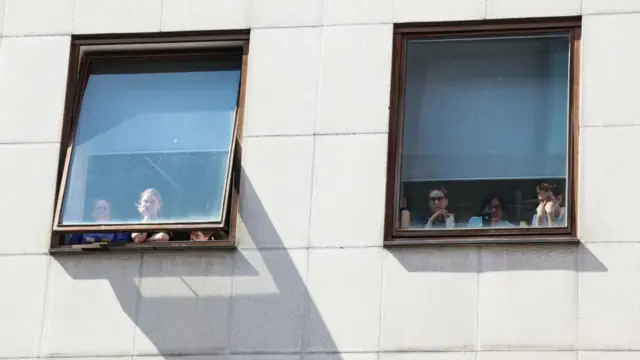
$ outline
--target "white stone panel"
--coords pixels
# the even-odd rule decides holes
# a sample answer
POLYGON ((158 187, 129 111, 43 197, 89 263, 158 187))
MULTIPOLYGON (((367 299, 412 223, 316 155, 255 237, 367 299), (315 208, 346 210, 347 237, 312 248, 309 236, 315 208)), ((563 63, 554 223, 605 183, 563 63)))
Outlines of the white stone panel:
POLYGON ((60 142, 69 62, 70 42, 70 36, 3 38, 0 47, 0 143, 49 142, 60 142))
POLYGON ((361 134, 359 135, 336 135, 318 136, 316 141, 311 221, 311 247, 345 247, 382 246, 386 176, 387 134, 361 134))
POLYGON ((395 11, 394 20, 396 23, 415 22, 430 22, 449 21, 472 20, 479 20, 484 18, 486 13, 486 0, 395 0, 395 11))
POLYGON ((208 30, 245 29, 249 28, 250 6, 250 0, 164 0, 163 4, 162 31, 185 31, 208 30))
MULTIPOLYGON (((609 350, 613 349, 628 350, 640 350, 640 308, 637 303, 640 296, 640 284, 637 280, 637 275, 640 271, 640 244, 604 243, 600 244, 590 244, 582 249, 580 256, 581 268, 579 275, 578 342, 581 350, 609 350)), ((612 357, 604 357, 608 360, 616 359, 612 357)))
POLYGON ((322 23, 326 25, 345 24, 372 24, 393 23, 393 14, 394 0, 324 0, 322 8, 322 23))
POLYGON ((295 250, 240 250, 236 252, 231 318, 231 352, 236 353, 292 353, 301 351, 303 327, 308 298, 306 286, 308 252, 305 248, 295 250))
POLYGON ((581 14, 581 0, 538 0, 534 1, 526 0, 487 0, 487 18, 502 18, 545 17, 576 16, 581 14))
MULTIPOLYGON (((385 257, 383 268, 384 272, 382 303, 381 351, 442 351, 470 351, 476 349, 477 336, 478 274, 478 249, 474 247, 460 248, 390 248, 385 257)), ((406 360, 400 356, 398 360, 406 360)), ((461 358, 467 358, 465 353, 461 358)), ((407 360, 415 358, 408 356, 407 360)))
POLYGON ((481 271, 479 281, 479 294, 478 345, 480 350, 535 350, 543 348, 547 350, 576 350, 577 329, 576 325, 577 303, 577 251, 575 246, 534 246, 486 248, 481 249, 481 271))
POLYGON ((286 136, 284 137, 248 137, 243 140, 242 166, 243 172, 241 181, 240 204, 240 214, 237 227, 236 238, 239 247, 278 248, 299 248, 308 246, 311 202, 311 186, 312 180, 314 136, 286 136))
POLYGON ((312 26, 320 25, 322 16, 322 0, 252 0, 251 5, 251 28, 268 27, 289 27, 312 26))
POLYGON ((74 0, 7 0, 5 8, 4 25, 2 32, 3 36, 45 35, 64 34, 70 34, 72 25, 74 0))
POLYGON ((0 358, 12 358, 37 357, 40 340, 46 289, 47 271, 49 256, 45 255, 27 256, 0 256, 0 263, 0 307, 0 337, 2 341, 0 348, 0 358))
POLYGON ((282 29, 267 29, 251 30, 250 55, 246 95, 246 111, 244 129, 244 136, 307 134, 312 134, 315 129, 317 114, 318 92, 318 82, 320 63, 321 30, 317 28, 286 28, 282 29))
POLYGON ((637 230, 637 200, 640 196, 640 188, 637 180, 640 176, 640 164, 637 160, 637 155, 640 150, 640 126, 621 126, 619 127, 593 127, 583 128, 580 139, 580 157, 579 200, 578 216, 579 236, 582 242, 627 241, 640 242, 640 235, 637 230))
POLYGON ((75 5, 73 29, 73 34, 114 33, 155 32, 160 31, 162 14, 162 0, 75 0, 75 5))
POLYGON ((0 209, 0 226, 3 230, 3 239, 0 243, 0 254, 46 253, 50 247, 55 197, 56 177, 58 169, 59 148, 58 144, 17 144, 15 145, 0 145, 0 198, 2 202, 0 209))
POLYGON ((582 94, 581 99, 582 107, 581 126, 599 126, 640 124, 640 103, 637 99, 637 95, 640 91, 640 67, 637 60, 640 56, 640 42, 637 37, 640 32, 640 13, 635 14, 623 14, 588 16, 583 17, 582 38, 582 70, 581 83, 582 94))
POLYGON ((391 73, 393 25, 386 25, 340 26, 325 27, 322 34, 322 54, 317 133, 353 133, 384 132, 388 131, 389 121, 389 106, 391 73))
POLYGON ((132 352, 134 340, 136 310, 140 291, 136 281, 139 277, 141 256, 137 254, 126 255, 104 254, 106 255, 62 256, 52 258, 49 269, 49 282, 47 288, 47 297, 41 349, 41 356, 129 356, 132 352))
POLYGON ((381 248, 356 249, 311 249, 309 255, 309 266, 308 285, 311 301, 305 329, 305 351, 310 352, 366 352, 378 350, 380 319, 380 295, 382 284, 382 252, 381 248))
POLYGON ((204 354, 223 353, 228 350, 230 332, 230 312, 234 255, 230 252, 211 252, 207 253, 168 255, 144 255, 139 283, 141 295, 137 320, 134 354, 168 353, 172 354, 187 353, 200 353, 204 354))

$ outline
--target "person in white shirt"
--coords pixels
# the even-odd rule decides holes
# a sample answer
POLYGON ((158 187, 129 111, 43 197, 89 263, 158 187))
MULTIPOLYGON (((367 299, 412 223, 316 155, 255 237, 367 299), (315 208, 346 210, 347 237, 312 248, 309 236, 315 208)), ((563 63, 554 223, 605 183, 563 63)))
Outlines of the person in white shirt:
POLYGON ((429 204, 432 214, 429 218, 425 227, 428 228, 451 228, 455 227, 454 215, 447 210, 448 202, 448 194, 445 188, 441 187, 434 187, 429 193, 429 204))

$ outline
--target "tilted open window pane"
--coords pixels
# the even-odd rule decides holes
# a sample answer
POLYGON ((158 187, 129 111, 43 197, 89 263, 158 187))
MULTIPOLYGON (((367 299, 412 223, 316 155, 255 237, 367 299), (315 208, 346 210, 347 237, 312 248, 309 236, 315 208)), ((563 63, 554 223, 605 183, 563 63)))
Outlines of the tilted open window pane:
POLYGON ((145 58, 92 60, 89 65, 89 73, 80 107, 59 221, 60 225, 167 223, 220 223, 224 218, 230 159, 234 143, 235 118, 241 77, 242 55, 217 59, 181 59, 145 58))
POLYGON ((522 228, 566 228, 570 219, 569 189, 571 169, 570 142, 570 97, 572 32, 554 31, 528 34, 508 35, 468 35, 412 36, 404 39, 403 97, 400 103, 398 157, 394 195, 394 230, 429 233, 438 230, 500 229, 513 233, 522 228))

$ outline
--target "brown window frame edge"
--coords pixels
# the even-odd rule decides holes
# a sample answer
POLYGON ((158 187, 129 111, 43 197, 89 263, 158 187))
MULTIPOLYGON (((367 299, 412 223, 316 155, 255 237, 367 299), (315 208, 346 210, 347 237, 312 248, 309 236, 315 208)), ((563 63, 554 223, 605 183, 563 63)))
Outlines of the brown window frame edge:
POLYGON ((384 246, 410 246, 471 244, 475 245, 492 244, 579 243, 577 231, 577 215, 578 201, 577 197, 578 181, 579 108, 581 37, 581 17, 556 18, 453 22, 418 24, 399 24, 394 27, 393 46, 387 164, 387 180, 385 206, 384 235, 384 246), (567 153, 568 157, 567 196, 569 203, 569 218, 566 227, 478 229, 404 230, 396 227, 399 214, 396 210, 396 194, 398 182, 397 176, 400 163, 400 147, 402 143, 402 133, 406 62, 406 39, 417 37, 480 36, 523 35, 559 31, 568 31, 570 36, 569 53, 568 144, 567 153))
POLYGON ((111 252, 179 251, 234 249, 239 201, 243 131, 246 100, 246 89, 248 66, 249 38, 249 29, 236 31, 210 31, 82 35, 72 36, 68 71, 64 114, 57 174, 55 204, 49 253, 54 254, 79 254, 111 252), (237 109, 234 122, 233 138, 226 181, 222 218, 220 222, 194 223, 155 223, 151 225, 130 224, 124 225, 75 225, 61 226, 59 222, 73 146, 80 107, 89 76, 89 62, 91 58, 115 59, 125 57, 133 58, 183 57, 194 58, 198 56, 212 58, 234 55, 241 57, 241 70, 237 101, 237 109), (167 243, 144 243, 63 245, 64 235, 75 232, 105 232, 117 230, 133 231, 158 230, 208 230, 227 233, 227 239, 202 242, 180 241, 171 241, 167 243), (83 53, 85 47, 110 46, 131 46, 135 49, 117 50, 88 50, 83 53), (179 46, 188 43, 204 43, 202 48, 192 49, 179 46), (220 48, 206 45, 210 44, 220 43, 220 48), (155 45, 155 49, 143 49, 149 45, 155 45), (163 49, 163 45, 173 47, 163 49))

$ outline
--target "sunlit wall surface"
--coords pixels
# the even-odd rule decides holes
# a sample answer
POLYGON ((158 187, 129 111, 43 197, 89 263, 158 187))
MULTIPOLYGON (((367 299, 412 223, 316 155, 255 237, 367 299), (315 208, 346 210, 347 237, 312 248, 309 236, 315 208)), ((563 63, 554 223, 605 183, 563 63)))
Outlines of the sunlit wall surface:
MULTIPOLYGON (((640 238, 636 226, 640 171, 636 157, 640 134, 640 41, 640 2, 633 0, 567 0, 545 1, 489 0, 253 0, 0 0, 0 225, 0 359, 94 359, 337 360, 628 360, 640 357, 640 261, 640 238), (474 246, 382 248, 393 33, 394 23, 505 19, 582 16, 577 214, 580 245, 474 246), (60 151, 71 34, 110 34, 251 29, 243 139, 239 219, 236 225, 237 251, 66 255, 49 256, 60 151)), ((132 88, 117 74, 92 76, 85 97, 97 97, 82 108, 82 116, 96 118, 77 133, 82 140, 75 156, 95 182, 113 186, 109 194, 80 191, 74 200, 73 180, 62 217, 71 224, 86 221, 88 198, 113 196, 120 220, 134 219, 137 195, 152 181, 171 201, 199 211, 166 213, 172 220, 192 216, 218 217, 217 172, 203 178, 181 177, 186 168, 227 161, 217 145, 229 141, 240 71, 207 69, 194 75, 188 70, 145 75, 144 87, 132 88), (218 128, 220 137, 205 140, 171 125, 183 118, 218 128), (175 97, 172 93, 192 82, 201 84, 201 92, 175 97), (177 155, 165 156, 154 151, 156 141, 173 144, 177 155), (161 114, 145 111, 145 100, 164 103, 161 114), (116 177, 140 168, 140 182, 116 177), (190 197, 203 183, 209 183, 207 196, 190 197), (175 171, 159 175, 152 163, 175 171)), ((538 155, 552 160, 545 176, 563 175, 564 154, 557 151, 567 129, 548 129, 538 145, 521 140, 522 147, 541 146, 538 155)), ((512 133, 543 131, 526 121, 527 129, 510 127, 499 116, 490 117, 504 132, 499 143, 510 143, 512 133)), ((559 83, 565 58, 550 56, 545 66, 559 83)), ((481 177, 484 166, 449 167, 451 177, 467 171, 481 177)), ((556 88, 553 82, 530 84, 542 99, 556 88)), ((519 97, 518 91, 486 91, 485 97, 519 97)), ((427 144, 408 141, 405 145, 425 154, 434 152, 427 144)), ((519 64, 535 61, 536 52, 523 45, 522 58, 519 64)), ((565 104, 546 104, 549 114, 560 113, 565 104)), ((503 170, 517 173, 520 160, 503 170)), ((406 181, 423 174, 410 171, 404 174, 406 181)), ((438 102, 440 94, 426 93, 429 101, 438 102)), ((434 79, 451 70, 444 63, 434 79)), ((565 46, 556 38, 547 46, 565 46)), ((483 63, 487 70, 500 64, 483 63)))

